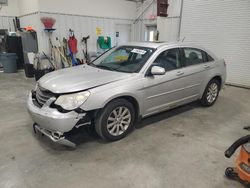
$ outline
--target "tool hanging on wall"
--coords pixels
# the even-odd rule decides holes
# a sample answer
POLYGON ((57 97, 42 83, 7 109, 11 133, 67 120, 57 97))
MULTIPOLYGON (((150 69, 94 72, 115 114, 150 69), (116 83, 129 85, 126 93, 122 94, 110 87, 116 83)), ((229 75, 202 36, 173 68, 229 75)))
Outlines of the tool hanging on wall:
POLYGON ((107 36, 108 37, 100 36, 99 35, 97 42, 100 48, 106 50, 111 48, 111 37, 107 36))
POLYGON ((53 32, 57 29, 54 29, 53 27, 56 21, 54 18, 48 17, 43 17, 42 16, 41 21, 44 25, 44 31, 47 33, 49 42, 49 51, 50 57, 52 60, 52 55, 53 51, 52 51, 53 49, 52 40, 51 40, 53 32))
POLYGON ((70 52, 68 51, 70 51, 68 46, 68 42, 66 38, 63 38, 62 43, 62 50, 64 55, 67 59, 67 61, 70 66, 72 66, 72 61, 70 57, 69 56, 70 52))
POLYGON ((90 58, 88 52, 88 47, 87 42, 90 37, 89 34, 87 37, 83 37, 81 41, 83 45, 83 54, 85 59, 85 63, 89 64, 90 62, 90 58), (84 48, 85 46, 85 50, 84 48))
POLYGON ((70 56, 72 61, 72 65, 74 66, 78 65, 78 63, 75 56, 76 55, 78 51, 77 46, 77 39, 75 38, 74 31, 71 29, 69 29, 69 35, 68 44, 70 52, 70 56))
POLYGON ((60 41, 58 37, 56 37, 56 42, 57 40, 59 44, 58 46, 54 46, 55 51, 59 54, 61 59, 61 63, 63 67, 62 68, 68 67, 70 66, 70 62, 67 57, 66 53, 64 53, 64 46, 62 42, 60 41))
POLYGON ((108 37, 100 36, 99 35, 97 42, 97 50, 99 54, 101 54, 105 52, 106 51, 111 48, 111 37, 107 36, 108 37))

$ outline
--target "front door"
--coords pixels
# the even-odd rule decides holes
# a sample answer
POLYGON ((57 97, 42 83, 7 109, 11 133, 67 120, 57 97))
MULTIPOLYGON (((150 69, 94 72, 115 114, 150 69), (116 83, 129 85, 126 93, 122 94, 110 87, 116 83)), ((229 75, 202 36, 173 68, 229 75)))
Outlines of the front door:
POLYGON ((183 93, 185 88, 187 84, 183 78, 184 74, 181 60, 181 56, 179 48, 175 48, 173 49, 169 49, 162 52, 160 54, 155 60, 152 66, 154 65, 158 66, 163 67, 166 71, 165 75, 153 75, 145 76, 144 81, 144 113, 143 111, 144 116, 150 115, 164 110, 175 106, 182 102, 184 94, 183 93))

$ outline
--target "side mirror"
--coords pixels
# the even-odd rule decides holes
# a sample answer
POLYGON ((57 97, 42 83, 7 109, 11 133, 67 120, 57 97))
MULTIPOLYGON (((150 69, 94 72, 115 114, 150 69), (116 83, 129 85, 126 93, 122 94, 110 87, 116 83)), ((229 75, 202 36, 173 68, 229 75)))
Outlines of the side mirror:
POLYGON ((151 74, 154 75, 164 75, 166 73, 165 69, 159 66, 153 66, 151 69, 151 74))

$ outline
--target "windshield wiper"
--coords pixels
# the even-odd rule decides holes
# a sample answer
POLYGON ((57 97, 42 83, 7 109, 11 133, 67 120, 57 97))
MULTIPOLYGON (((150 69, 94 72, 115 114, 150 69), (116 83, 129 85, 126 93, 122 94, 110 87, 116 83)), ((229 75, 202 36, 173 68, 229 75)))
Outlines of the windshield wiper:
POLYGON ((95 67, 97 66, 93 63, 87 64, 90 66, 95 67))
POLYGON ((95 67, 108 70, 119 72, 129 73, 133 73, 132 72, 123 70, 120 70, 118 67, 117 69, 103 65, 95 65, 95 67))
POLYGON ((132 72, 124 70, 118 69, 116 69, 116 71, 126 73, 134 73, 134 71, 132 72))
POLYGON ((118 71, 116 69, 102 65, 95 65, 95 67, 99 68, 113 71, 118 71))

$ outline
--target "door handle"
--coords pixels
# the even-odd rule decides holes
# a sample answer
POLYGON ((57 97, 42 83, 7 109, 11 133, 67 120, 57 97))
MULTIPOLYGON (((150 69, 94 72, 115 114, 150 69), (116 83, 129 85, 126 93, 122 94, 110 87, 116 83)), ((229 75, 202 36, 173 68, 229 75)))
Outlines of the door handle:
POLYGON ((210 65, 204 65, 203 67, 206 69, 210 68, 210 65))
POLYGON ((180 76, 184 74, 184 72, 183 71, 179 71, 175 74, 178 76, 180 76))

